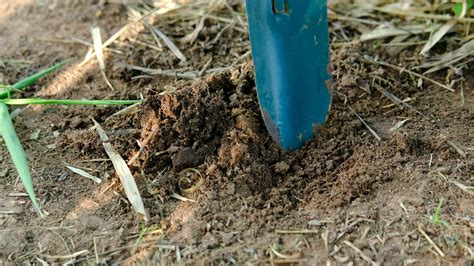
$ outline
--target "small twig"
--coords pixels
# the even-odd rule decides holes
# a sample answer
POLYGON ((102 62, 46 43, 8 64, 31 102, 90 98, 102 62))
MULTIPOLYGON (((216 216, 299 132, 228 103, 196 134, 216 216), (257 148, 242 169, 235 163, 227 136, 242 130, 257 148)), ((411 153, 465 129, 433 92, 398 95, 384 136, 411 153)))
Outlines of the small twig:
MULTIPOLYGON (((142 67, 134 65, 126 64, 118 64, 117 66, 129 69, 137 70, 151 75, 159 75, 189 79, 194 79, 197 77, 197 73, 193 71, 187 72, 178 72, 174 70, 168 70, 154 69, 142 67)), ((210 70, 206 71, 208 73, 209 71, 210 70)))
MULTIPOLYGON (((401 101, 405 103, 407 103, 411 101, 413 101, 416 99, 409 97, 407 98, 406 98, 402 100, 401 101)), ((398 104, 392 103, 390 104, 388 104, 381 107, 385 109, 387 108, 390 108, 398 104)))
MULTIPOLYGON (((133 115, 139 111, 139 106, 143 103, 137 103, 132 105, 131 105, 124 108, 115 113, 108 117, 107 117, 105 121, 107 121, 117 116, 133 115)), ((107 160, 109 160, 108 158, 107 160)))
POLYGON ((17 209, 8 210, 4 210, 0 209, 0 214, 10 215, 13 214, 18 214, 23 213, 23 210, 17 209))
POLYGON ((53 259, 64 260, 79 257, 79 256, 88 254, 90 252, 87 250, 82 250, 69 255, 43 255, 48 259, 53 259))
POLYGON ((113 86, 110 82, 106 75, 104 70, 100 70, 101 73, 103 78, 104 78, 104 80, 109 88, 113 91, 115 91, 115 90, 113 86))
POLYGON ((11 192, 13 193, 9 193, 8 196, 13 197, 28 197, 28 194, 26 193, 17 193, 11 192))
POLYGON ((401 202, 400 200, 399 204, 401 208, 402 208, 405 213, 408 218, 409 216, 409 214, 407 209, 402 200, 401 202))
POLYGON ((100 264, 98 252, 97 246, 96 237, 93 238, 94 251, 95 255, 96 265, 99 265, 100 264))
POLYGON ((151 139, 155 136, 158 131, 158 124, 154 124, 152 127, 151 132, 141 143, 141 145, 138 151, 132 157, 128 162, 127 165, 132 165, 139 157, 145 148, 148 144, 151 139))
POLYGON ((397 70, 401 72, 405 72, 409 74, 425 80, 430 82, 447 90, 451 92, 454 92, 455 90, 437 81, 420 74, 404 68, 395 65, 380 61, 375 61, 364 57, 362 60, 367 62, 370 63, 384 66, 392 68, 397 70))
POLYGON ((345 239, 344 244, 345 244, 351 248, 359 254, 362 259, 363 259, 370 264, 374 266, 379 265, 375 262, 369 257, 365 254, 358 248, 350 242, 346 240, 345 239))
POLYGON ((183 62, 187 61, 187 59, 186 57, 180 50, 176 45, 169 37, 156 27, 153 26, 147 23, 145 19, 143 22, 143 23, 152 30, 152 32, 162 39, 168 48, 172 51, 175 56, 183 62))
POLYGON ((273 253, 278 257, 282 259, 289 260, 300 259, 301 255, 300 254, 296 254, 290 255, 283 254, 279 252, 274 248, 270 244, 270 248, 273 253))
POLYGON ((361 117, 357 114, 353 108, 348 105, 347 106, 356 116, 367 128, 373 135, 378 141, 381 141, 382 139, 361 117))
POLYGON ((137 39, 131 38, 129 38, 130 41, 134 43, 136 43, 145 47, 153 49, 159 52, 162 52, 163 50, 163 49, 157 46, 144 42, 141 41, 137 39))
POLYGON ((230 28, 232 28, 236 25, 237 21, 232 21, 234 22, 230 23, 221 30, 216 36, 213 40, 206 44, 206 46, 210 46, 218 42, 219 39, 221 38, 222 34, 230 28))
POLYGON ((275 230, 275 233, 280 234, 317 234, 320 232, 317 230, 275 230))
POLYGON ((91 32, 93 40, 93 46, 99 65, 100 71, 106 83, 112 91, 116 90, 114 88, 108 79, 105 73, 105 61, 103 51, 103 47, 101 38, 100 29, 99 27, 91 27, 91 32))
MULTIPOLYGON (((81 44, 86 46, 92 49, 94 48, 94 45, 91 43, 77 37, 73 37, 75 36, 71 37, 70 38, 71 42, 78 44, 81 44)), ((109 48, 103 48, 104 51, 109 51, 118 54, 123 54, 123 52, 117 49, 109 48)))
POLYGON ((274 264, 299 264, 308 260, 304 259, 273 259, 269 261, 274 264))
POLYGON ((389 14, 401 16, 413 17, 429 19, 435 20, 446 21, 455 21, 463 23, 470 23, 474 22, 474 18, 461 18, 449 16, 432 14, 422 13, 418 12, 404 11, 398 11, 394 9, 387 9, 383 8, 371 7, 373 10, 389 14))
POLYGON ((448 140, 447 143, 456 150, 456 152, 462 156, 464 158, 468 157, 467 156, 467 153, 465 152, 453 142, 448 140))
POLYGON ((233 68, 234 67, 239 63, 246 58, 251 55, 251 51, 250 50, 248 51, 234 61, 229 67, 229 69, 233 68))
MULTIPOLYGON (((414 111, 418 114, 420 115, 427 120, 430 120, 430 118, 409 104, 403 101, 395 95, 380 86, 376 85, 378 86, 374 86, 375 88, 387 98, 394 103, 400 105, 402 105, 414 111)), ((378 79, 385 82, 390 83, 384 79, 377 77, 376 78, 378 79)))
POLYGON ((82 43, 75 40, 62 39, 58 38, 38 37, 40 38, 36 38, 36 40, 44 42, 51 42, 58 43, 71 44, 82 43))
POLYGON ((348 16, 336 14, 336 13, 329 9, 328 10, 328 17, 330 21, 334 20, 338 21, 342 21, 357 22, 363 24, 371 25, 373 26, 377 26, 381 24, 382 23, 374 20, 372 20, 356 18, 348 16))
POLYGON ((436 251, 441 257, 445 257, 445 255, 441 250, 432 240, 421 227, 422 226, 418 225, 418 230, 427 240, 433 247, 436 251))
POLYGON ((188 198, 187 198, 176 193, 174 193, 170 196, 178 200, 185 202, 191 202, 195 203, 198 201, 188 198))
POLYGON ((212 56, 200 71, 199 71, 198 75, 199 77, 203 76, 203 75, 210 65, 213 59, 212 56))
POLYGON ((454 184, 458 187, 458 188, 462 190, 466 193, 474 197, 474 187, 470 186, 467 186, 457 181, 449 181, 454 184))

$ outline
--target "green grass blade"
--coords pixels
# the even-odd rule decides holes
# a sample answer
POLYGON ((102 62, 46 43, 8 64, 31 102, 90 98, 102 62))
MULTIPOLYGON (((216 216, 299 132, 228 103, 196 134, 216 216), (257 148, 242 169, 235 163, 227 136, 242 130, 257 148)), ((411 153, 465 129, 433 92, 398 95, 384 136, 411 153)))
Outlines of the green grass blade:
POLYGON ((38 104, 71 105, 104 105, 108 106, 113 105, 130 105, 142 102, 142 100, 74 100, 52 99, 30 98, 30 99, 27 98, 23 99, 0 99, 0 103, 11 105, 19 105, 38 104))
MULTIPOLYGON (((453 7, 452 9, 455 14, 455 16, 459 18, 461 15, 463 7, 463 3, 456 3, 453 7)), ((474 0, 467 0, 467 9, 468 13, 469 11, 473 6, 474 4, 474 0)))
POLYGON ((20 81, 19 81, 3 90, 0 91, 0 99, 4 99, 8 97, 12 93, 16 90, 22 90, 36 82, 41 78, 55 71, 68 62, 66 61, 59 63, 52 66, 39 72, 28 77, 20 81))
POLYGON ((440 223, 441 219, 440 217, 441 213, 441 209, 444 203, 444 199, 442 198, 440 198, 439 202, 436 208, 432 218, 432 223, 436 225, 440 223))
POLYGON ((43 216, 41 209, 35 195, 26 155, 22 146, 18 138, 14 129, 13 124, 10 118, 7 106, 0 102, 0 134, 3 138, 11 157, 16 169, 27 192, 34 206, 40 215, 43 216))

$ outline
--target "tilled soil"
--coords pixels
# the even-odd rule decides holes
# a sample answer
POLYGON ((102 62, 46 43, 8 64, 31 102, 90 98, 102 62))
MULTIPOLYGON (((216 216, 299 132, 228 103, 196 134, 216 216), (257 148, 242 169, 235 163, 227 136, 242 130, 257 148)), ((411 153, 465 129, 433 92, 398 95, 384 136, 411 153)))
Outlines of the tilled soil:
MULTIPOLYGON (((168 221, 172 231, 178 231, 173 240, 194 246, 198 260, 223 256, 224 261, 240 254, 231 252, 233 246, 241 241, 248 243, 263 241, 257 236, 268 236, 269 232, 285 228, 307 229, 311 219, 304 214, 328 212, 332 215, 340 215, 355 207, 372 206, 356 216, 363 216, 362 222, 383 223, 380 219, 401 219, 401 217, 387 217, 385 206, 394 198, 400 197, 416 207, 424 206, 423 202, 433 200, 433 187, 422 177, 429 177, 441 169, 446 174, 452 174, 452 167, 457 168, 469 179, 468 173, 473 166, 472 162, 464 161, 440 134, 436 121, 417 118, 402 129, 393 130, 394 122, 388 122, 383 113, 372 117, 371 126, 384 138, 379 142, 344 104, 344 100, 352 102, 354 97, 341 98, 336 95, 328 122, 315 139, 296 152, 282 152, 271 140, 265 129, 258 109, 251 65, 247 64, 239 70, 202 81, 180 84, 172 94, 158 95, 153 91, 149 92, 140 116, 142 128, 141 143, 148 143, 142 150, 138 165, 149 176, 153 177, 153 183, 165 203, 171 193, 182 192, 198 201, 192 208, 192 217, 185 218, 190 207, 174 209, 168 221), (435 153, 439 159, 435 162, 428 162, 435 153), (198 192, 187 193, 190 187, 198 192), (182 171, 190 167, 196 171, 182 171), (457 167, 465 168, 466 173, 457 167)), ((385 262, 403 258, 399 249, 384 251, 385 262)), ((346 92, 354 89, 335 84, 335 92, 346 92)), ((357 100, 358 104, 377 105, 370 96, 366 101, 357 100)), ((462 256, 463 250, 450 250, 452 256, 462 256)), ((472 123, 472 115, 461 118, 467 124, 472 123)), ((465 232, 463 241, 470 242, 470 232, 465 232)), ((398 110, 400 116, 410 112, 405 110, 398 110)), ((313 254, 313 259, 322 262, 322 258, 313 254)), ((444 184, 438 193, 449 188, 444 184)), ((341 237, 335 235, 333 241, 341 237)), ((321 222, 314 222, 319 227, 321 222)))
MULTIPOLYGON (((409 75, 368 63, 364 56, 379 56, 390 59, 384 52, 369 45, 350 45, 332 51, 333 102, 328 121, 316 137, 298 151, 283 151, 274 144, 266 131, 258 106, 252 64, 249 60, 229 70, 190 81, 161 77, 131 79, 140 74, 135 70, 108 67, 107 72, 116 90, 110 91, 95 66, 84 68, 75 65, 41 82, 31 90, 40 95, 68 98, 136 99, 143 92, 144 102, 135 114, 111 117, 120 107, 27 107, 16 119, 16 127, 30 158, 37 196, 48 215, 44 220, 37 217, 27 199, 17 193, 23 191, 4 147, 0 145, 0 261, 17 262, 36 261, 90 263, 120 263, 147 262, 201 264, 255 264, 292 263, 310 265, 327 263, 350 264, 386 263, 453 264, 468 263, 472 251, 474 222, 473 197, 459 185, 473 185, 474 162, 472 158, 474 113, 473 81, 467 75, 462 94, 449 92, 426 82, 421 89, 409 75), (133 213, 112 167, 92 126, 90 117, 94 117, 106 130, 115 148, 130 164, 151 219, 145 224, 133 213), (101 185, 66 171, 63 162, 79 166, 100 176, 104 181, 101 185), (411 97, 410 106, 393 104, 384 94, 387 90, 403 99, 411 97), (433 216, 441 199, 439 222, 434 221, 433 216), (39 138, 30 137, 33 132, 39 132, 39 138)), ((75 4, 51 8, 31 5, 26 8, 6 9, 17 17, 14 22, 26 21, 32 27, 30 35, 0 40, 9 50, 1 51, 1 58, 20 58, 36 62, 20 71, 11 64, 0 65, 2 82, 12 82, 45 65, 55 56, 81 58, 87 48, 76 45, 48 50, 50 44, 27 39, 36 37, 43 26, 52 28, 71 22, 53 35, 65 37, 75 34, 88 39, 90 23, 98 23, 105 32, 115 32, 121 20, 116 17, 125 12, 120 5, 75 4)), ((206 63, 202 58, 211 53, 217 62, 229 61, 218 47, 234 52, 245 50, 240 44, 242 36, 230 33, 220 38, 215 48, 196 45, 189 49, 188 59, 200 68, 206 63)), ((116 65, 124 61, 139 65, 144 62, 164 68, 178 64, 171 53, 161 53, 156 57, 147 49, 133 50, 125 45, 128 55, 110 59, 116 65)), ((212 39, 221 29, 210 27, 203 32, 206 40, 212 39)), ((6 18, 0 28, 9 28, 6 18)))

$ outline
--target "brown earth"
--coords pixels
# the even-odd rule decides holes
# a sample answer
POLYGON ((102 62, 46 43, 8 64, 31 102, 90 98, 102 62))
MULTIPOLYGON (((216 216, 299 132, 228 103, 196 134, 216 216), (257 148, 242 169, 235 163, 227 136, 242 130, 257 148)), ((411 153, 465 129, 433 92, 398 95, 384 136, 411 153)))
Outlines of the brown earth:
MULTIPOLYGON (((0 83, 11 83, 57 61, 71 58, 77 62, 43 80, 22 95, 72 99, 138 99, 141 92, 146 99, 136 114, 110 117, 122 107, 32 106, 24 107, 17 117, 15 125, 29 157, 37 195, 48 217, 40 219, 25 196, 5 148, 0 145, 0 262, 142 263, 149 262, 199 264, 265 264, 290 263, 310 265, 327 263, 448 264, 472 263, 474 219, 473 197, 458 185, 473 186, 474 80, 466 74, 462 97, 459 89, 453 93, 426 82, 421 87, 409 75, 368 63, 364 58, 377 56, 394 64, 402 64, 416 51, 404 51, 399 58, 391 59, 388 53, 369 44, 343 46, 332 51, 332 63, 334 99, 328 122, 314 139, 297 152, 282 152, 271 140, 265 129, 258 107, 252 65, 247 59, 227 70, 190 81, 171 77, 151 76, 135 77, 144 73, 122 67, 124 63, 163 69, 202 69, 212 57, 212 68, 229 66, 248 50, 248 36, 238 31, 228 31, 216 38, 226 24, 208 24, 194 44, 180 44, 188 60, 184 65, 168 51, 158 52, 136 45, 124 36, 114 46, 121 54, 106 51, 108 65, 106 72, 115 89, 111 90, 104 82, 95 62, 78 66, 88 47, 76 42, 63 42, 73 37, 90 41, 90 25, 100 25, 104 40, 127 22, 123 5, 74 1, 68 4, 40 5, 26 1, 11 1, 0 5, 0 83), (104 127, 116 149, 130 163, 150 218, 145 224, 135 215, 95 132, 90 116, 104 127), (66 170, 63 162, 78 166, 102 178, 104 182, 100 185, 66 170), (411 98, 410 107, 395 105, 382 94, 385 89, 402 99, 411 98), (440 200, 444 202, 440 210, 440 223, 433 222, 432 217, 440 200), (382 138, 379 142, 357 115, 382 138), (177 200, 177 194, 193 201, 177 200)), ((166 19, 155 24, 176 40, 189 32, 184 21, 170 23, 166 19)), ((445 72, 434 77, 443 81, 445 72)), ((138 27, 137 34, 145 30, 138 27)))

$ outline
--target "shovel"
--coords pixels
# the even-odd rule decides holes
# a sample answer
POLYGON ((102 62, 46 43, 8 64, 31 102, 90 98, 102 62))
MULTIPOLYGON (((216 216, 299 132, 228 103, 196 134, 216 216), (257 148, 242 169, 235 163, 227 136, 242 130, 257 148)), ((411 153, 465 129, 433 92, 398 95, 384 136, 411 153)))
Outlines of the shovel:
POLYGON ((311 139, 326 120, 331 103, 331 94, 329 88, 329 82, 331 78, 329 71, 329 42, 326 0, 247 0, 246 3, 252 52, 256 77, 257 92, 261 111, 268 131, 275 142, 284 149, 291 150, 300 148, 307 140, 311 139))

